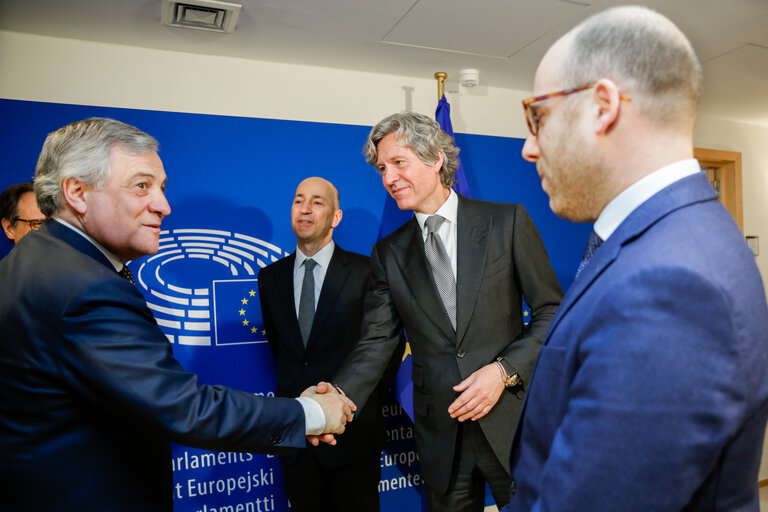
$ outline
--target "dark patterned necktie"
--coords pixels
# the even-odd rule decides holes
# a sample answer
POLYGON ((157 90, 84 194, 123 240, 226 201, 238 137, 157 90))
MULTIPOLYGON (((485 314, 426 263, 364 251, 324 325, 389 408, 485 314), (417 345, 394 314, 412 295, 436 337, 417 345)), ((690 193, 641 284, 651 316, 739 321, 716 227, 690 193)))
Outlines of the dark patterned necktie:
POLYGON ((432 215, 426 219, 425 223, 428 233, 425 243, 425 253, 430 266, 435 284, 454 331, 456 328, 456 286, 451 263, 442 240, 437 232, 440 226, 446 219, 439 215, 432 215))
POLYGON ((127 280, 132 284, 135 286, 135 283, 133 275, 130 269, 124 264, 122 268, 118 273, 121 277, 127 280))
POLYGON ((315 283, 313 271, 318 262, 308 257, 303 263, 305 270, 300 297, 298 318, 301 335, 306 348, 312 325, 315 312, 315 283))
POLYGON ((577 270, 576 277, 578 277, 603 242, 603 240, 598 236, 594 230, 593 230, 589 236, 582 260, 577 270))

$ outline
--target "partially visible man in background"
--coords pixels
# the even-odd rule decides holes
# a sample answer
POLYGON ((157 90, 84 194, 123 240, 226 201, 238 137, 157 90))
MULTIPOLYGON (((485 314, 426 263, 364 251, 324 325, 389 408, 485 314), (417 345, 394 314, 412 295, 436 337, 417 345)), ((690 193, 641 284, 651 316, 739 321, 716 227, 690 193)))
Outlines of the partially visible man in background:
MULTIPOLYGON (((342 220, 338 191, 331 182, 319 177, 311 177, 301 181, 296 190, 291 211, 291 224, 298 241, 295 253, 260 270, 258 282, 262 313, 268 341, 277 366, 277 396, 295 397, 312 384, 331 379, 359 338, 364 296, 370 281, 369 257, 343 250, 333 240, 333 232, 342 220)), ((293 510, 300 512, 375 512, 379 510, 378 484, 381 472, 381 451, 385 442, 384 422, 381 413, 384 389, 380 386, 370 396, 365 404, 359 403, 355 420, 339 438, 336 446, 323 445, 280 455, 287 496, 293 510)))
POLYGON ((553 211, 564 219, 595 223, 580 271, 564 299, 544 341, 511 453, 511 473, 516 483, 508 510, 578 512, 759 511, 758 479, 768 406, 768 308, 756 262, 732 216, 725 210, 693 156, 693 130, 701 89, 702 69, 689 41, 669 19, 644 7, 624 7, 607 10, 588 19, 557 41, 544 56, 535 75, 534 97, 523 102, 531 132, 524 145, 522 156, 536 165, 553 211))
POLYGON ((0 262, 0 491, 3 511, 171 512, 173 505, 170 442, 214 450, 264 452, 306 445, 306 434, 341 433, 355 406, 338 395, 308 395, 299 399, 262 397, 221 386, 199 385, 197 375, 186 372, 172 356, 170 343, 156 323, 124 262, 158 252, 161 221, 171 212, 164 193, 166 177, 155 139, 133 127, 113 120, 95 118, 70 124, 47 136, 36 168, 35 192, 42 211, 51 218, 0 262))
POLYGON ((17 244, 21 238, 28 234, 32 230, 37 230, 42 226, 46 218, 39 209, 36 201, 32 182, 23 182, 6 188, 0 195, 0 221, 3 231, 12 244, 17 244))

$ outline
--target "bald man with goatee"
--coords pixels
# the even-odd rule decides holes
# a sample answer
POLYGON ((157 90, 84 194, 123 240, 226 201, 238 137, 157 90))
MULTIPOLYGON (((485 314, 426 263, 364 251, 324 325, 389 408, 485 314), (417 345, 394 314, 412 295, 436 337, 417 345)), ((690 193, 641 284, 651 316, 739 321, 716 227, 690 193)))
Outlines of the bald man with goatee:
MULTIPOLYGON (((293 254, 262 269, 259 274, 259 293, 268 342, 277 366, 277 396, 295 397, 319 381, 329 381, 359 339, 363 302, 370 274, 368 257, 344 250, 333 242, 333 232, 342 220, 338 191, 328 180, 311 176, 300 183, 294 195, 291 213, 291 226, 297 238, 297 249, 293 254)), ((382 386, 364 404, 358 404, 356 417, 342 436, 337 436, 337 446, 311 446, 280 457, 287 494, 293 511, 332 512, 379 511, 378 484, 380 477, 380 455, 385 439, 381 406, 382 386)))

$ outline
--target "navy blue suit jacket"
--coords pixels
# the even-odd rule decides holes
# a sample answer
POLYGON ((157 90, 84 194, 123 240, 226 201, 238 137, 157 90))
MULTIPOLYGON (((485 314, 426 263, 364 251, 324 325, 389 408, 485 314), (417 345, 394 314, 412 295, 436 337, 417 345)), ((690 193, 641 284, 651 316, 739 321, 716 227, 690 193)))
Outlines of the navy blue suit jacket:
POLYGON ((757 481, 768 406, 768 312, 763 285, 753 257, 733 219, 719 203, 703 172, 670 185, 639 206, 608 238, 567 293, 552 323, 539 357, 511 453, 511 473, 517 484, 507 511, 732 511, 759 511, 757 481))
POLYGON ((304 417, 300 404, 292 399, 266 398, 219 386, 199 385, 195 374, 186 372, 172 356, 171 347, 136 287, 120 277, 102 253, 82 236, 51 219, 43 228, 26 236, 0 264, 0 482, 0 498, 3 511, 172 511, 170 441, 215 450, 248 451, 274 451, 282 447, 297 447, 305 445, 304 417))

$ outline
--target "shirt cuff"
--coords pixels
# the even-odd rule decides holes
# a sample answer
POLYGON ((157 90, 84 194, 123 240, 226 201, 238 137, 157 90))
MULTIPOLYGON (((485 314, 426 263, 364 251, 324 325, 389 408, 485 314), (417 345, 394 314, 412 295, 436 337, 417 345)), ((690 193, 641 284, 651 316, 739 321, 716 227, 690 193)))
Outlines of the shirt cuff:
POLYGON ((299 397, 295 399, 301 404, 304 411, 306 435, 321 435, 324 431, 326 422, 323 410, 319 403, 310 397, 299 397))

